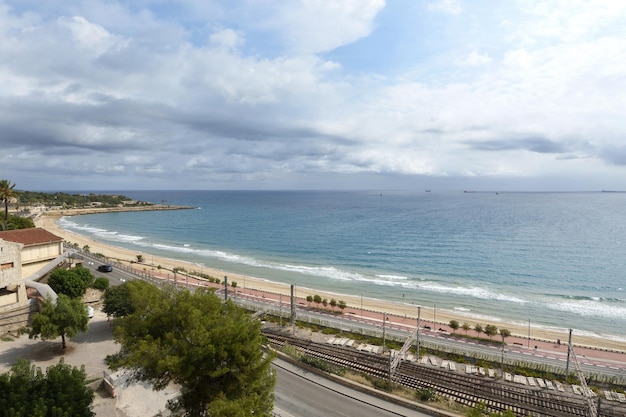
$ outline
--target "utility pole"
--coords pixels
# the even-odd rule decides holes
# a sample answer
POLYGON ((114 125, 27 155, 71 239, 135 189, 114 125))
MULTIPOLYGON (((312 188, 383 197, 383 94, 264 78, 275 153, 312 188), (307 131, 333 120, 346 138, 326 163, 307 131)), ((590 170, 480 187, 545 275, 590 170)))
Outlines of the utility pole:
POLYGON ((385 344, 385 329, 386 319, 386 315, 387 314, 383 313, 383 324, 382 328, 383 334, 382 333, 383 341, 383 353, 386 349, 385 344))
POLYGON ((420 345, 419 336, 419 332, 421 317, 421 307, 418 306, 417 324, 416 335, 416 356, 419 361, 420 345))
POLYGON ((295 292, 295 288, 296 288, 294 284, 291 284, 290 288, 291 292, 290 291, 291 299, 291 318, 290 316, 292 327, 293 333, 295 336, 296 332, 296 307, 295 292))
POLYGON ((567 382, 569 374, 569 364, 570 360, 571 344, 572 333, 572 329, 569 329, 568 349, 567 353, 566 372, 565 379, 566 377, 566 382, 567 382))
POLYGON ((501 357, 501 365, 502 379, 504 379, 504 336, 505 335, 501 334, 502 338, 501 357))

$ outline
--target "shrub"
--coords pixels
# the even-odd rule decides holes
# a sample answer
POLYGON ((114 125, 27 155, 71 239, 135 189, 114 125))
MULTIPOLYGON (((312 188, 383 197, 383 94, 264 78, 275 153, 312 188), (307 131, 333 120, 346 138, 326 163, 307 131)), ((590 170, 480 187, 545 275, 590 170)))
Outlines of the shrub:
POLYGON ((435 390, 431 388, 422 388, 424 389, 420 389, 416 390, 415 395, 416 399, 423 402, 430 401, 434 401, 437 399, 437 395, 435 390))
POLYGON ((108 289, 110 284, 108 279, 103 277, 99 277, 94 281, 93 288, 100 290, 104 290, 108 289))

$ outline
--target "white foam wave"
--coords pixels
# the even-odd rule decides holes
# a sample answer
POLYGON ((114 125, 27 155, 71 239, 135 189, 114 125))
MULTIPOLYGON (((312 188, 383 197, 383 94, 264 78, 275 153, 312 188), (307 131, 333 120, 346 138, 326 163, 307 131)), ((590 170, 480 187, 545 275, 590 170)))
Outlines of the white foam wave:
POLYGON ((139 236, 123 234, 119 234, 118 232, 91 226, 88 224, 79 224, 64 217, 59 220, 60 227, 84 233, 93 235, 96 239, 100 239, 115 242, 126 242, 131 243, 138 242, 144 239, 144 236, 139 236))
POLYGON ((460 295, 463 296, 469 296, 475 298, 511 302, 522 304, 527 303, 528 301, 520 298, 500 293, 497 293, 484 288, 476 287, 452 286, 447 286, 432 282, 422 282, 417 283, 417 287, 422 290, 439 293, 460 295))
POLYGON ((550 309, 579 315, 589 317, 598 317, 622 320, 626 317, 626 306, 604 303, 594 298, 593 300, 553 300, 553 302, 546 303, 546 307, 550 309))
POLYGON ((409 277, 405 276, 396 275, 380 274, 381 275, 376 275, 377 277, 385 279, 394 280, 400 280, 405 281, 409 279, 409 277))
POLYGON ((364 277, 360 274, 341 270, 334 267, 326 267, 295 265, 285 264, 281 264, 275 267, 277 269, 290 272, 295 272, 304 274, 324 277, 343 281, 360 280, 364 277))

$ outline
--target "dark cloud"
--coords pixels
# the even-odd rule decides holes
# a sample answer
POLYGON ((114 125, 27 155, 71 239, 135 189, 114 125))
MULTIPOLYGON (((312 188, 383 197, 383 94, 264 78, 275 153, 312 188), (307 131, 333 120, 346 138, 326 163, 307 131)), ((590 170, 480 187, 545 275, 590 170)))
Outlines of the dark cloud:
POLYGON ((626 146, 619 146, 621 147, 614 146, 605 148, 600 154, 600 157, 610 163, 614 165, 622 166, 626 166, 626 146))
POLYGON ((499 151, 520 150, 524 150, 537 153, 556 154, 569 152, 568 147, 561 143, 558 143, 542 137, 529 137, 525 138, 503 139, 497 140, 475 141, 464 141, 471 148, 475 150, 486 151, 499 151))

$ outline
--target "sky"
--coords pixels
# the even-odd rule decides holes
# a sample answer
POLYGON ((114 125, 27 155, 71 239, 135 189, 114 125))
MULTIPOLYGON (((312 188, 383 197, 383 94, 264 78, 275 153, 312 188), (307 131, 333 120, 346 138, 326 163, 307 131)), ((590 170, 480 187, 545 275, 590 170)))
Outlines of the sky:
POLYGON ((535 0, 179 0, 0 0, 0 176, 23 190, 254 189, 373 189, 543 191, 626 190, 626 0, 535 0))

